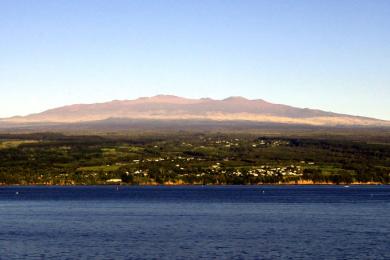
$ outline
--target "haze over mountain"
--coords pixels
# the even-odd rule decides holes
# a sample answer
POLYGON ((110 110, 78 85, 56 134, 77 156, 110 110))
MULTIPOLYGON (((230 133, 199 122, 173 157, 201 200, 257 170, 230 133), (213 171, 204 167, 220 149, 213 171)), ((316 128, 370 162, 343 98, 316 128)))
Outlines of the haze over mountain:
POLYGON ((331 126, 341 125, 352 126, 356 125, 363 126, 390 126, 390 122, 382 120, 371 118, 341 114, 312 109, 294 107, 285 105, 270 103, 260 99, 252 100, 241 97, 231 97, 221 100, 217 100, 209 98, 195 99, 184 98, 171 95, 160 95, 152 97, 144 97, 133 100, 116 100, 104 103, 86 104, 76 104, 52 109, 39 113, 21 117, 19 116, 0 120, 3 124, 8 123, 16 124, 23 123, 71 123, 97 121, 116 118, 136 120, 186 120, 235 121, 266 122, 274 123, 331 126))

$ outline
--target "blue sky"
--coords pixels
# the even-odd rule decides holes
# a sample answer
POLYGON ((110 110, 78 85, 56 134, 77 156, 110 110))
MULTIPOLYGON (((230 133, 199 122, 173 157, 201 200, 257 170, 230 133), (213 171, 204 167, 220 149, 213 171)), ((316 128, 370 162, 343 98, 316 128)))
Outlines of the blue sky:
POLYGON ((137 0, 120 1, 40 0, 0 0, 0 117, 37 112, 50 108, 68 104, 101 102, 116 99, 129 99, 160 94, 171 94, 187 97, 209 97, 221 99, 230 96, 242 96, 253 99, 260 98, 273 102, 337 112, 375 117, 390 120, 390 1, 368 0, 329 0, 325 1, 273 0, 262 1, 230 0, 159 1, 137 0))

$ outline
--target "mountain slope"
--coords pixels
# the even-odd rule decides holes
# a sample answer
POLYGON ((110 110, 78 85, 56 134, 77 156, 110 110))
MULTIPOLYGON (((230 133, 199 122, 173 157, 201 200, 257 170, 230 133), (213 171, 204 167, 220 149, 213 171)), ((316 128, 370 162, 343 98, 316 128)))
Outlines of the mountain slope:
POLYGON ((148 98, 139 98, 135 100, 117 100, 104 103, 71 105, 48 110, 37 114, 33 114, 23 117, 14 117, 1 120, 2 122, 21 123, 30 123, 47 122, 64 123, 85 122, 102 120, 113 118, 160 120, 195 120, 240 121, 269 122, 278 123, 297 124, 320 125, 356 125, 379 126, 390 126, 390 122, 371 118, 340 114, 318 110, 297 108, 285 105, 273 104, 260 99, 256 100, 249 100, 242 97, 232 97, 221 100, 216 100, 208 98, 196 99, 190 99, 167 95, 159 95, 148 98))

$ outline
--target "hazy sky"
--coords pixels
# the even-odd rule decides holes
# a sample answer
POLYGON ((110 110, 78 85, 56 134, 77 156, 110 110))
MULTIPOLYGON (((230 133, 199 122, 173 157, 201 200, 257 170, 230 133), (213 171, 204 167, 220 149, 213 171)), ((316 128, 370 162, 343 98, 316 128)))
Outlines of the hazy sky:
POLYGON ((50 108, 72 103, 90 103, 160 94, 172 94, 187 97, 201 97, 224 98, 230 96, 242 96, 253 99, 261 98, 272 102, 375 117, 390 120, 390 1, 368 0, 364 1, 350 0, 321 1, 277 0, 232 1, 202 0, 186 1, 182 0, 168 1, 62 0, 0 0, 0 117, 37 112, 50 108))

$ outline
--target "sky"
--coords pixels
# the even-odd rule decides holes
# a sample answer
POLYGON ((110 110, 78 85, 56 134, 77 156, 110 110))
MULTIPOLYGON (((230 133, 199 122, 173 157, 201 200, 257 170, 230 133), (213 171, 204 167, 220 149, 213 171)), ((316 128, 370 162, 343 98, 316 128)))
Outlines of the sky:
POLYGON ((193 0, 158 1, 154 0, 54 0, 0 0, 0 117, 29 114, 60 106, 79 103, 92 103, 168 94, 192 98, 208 97, 222 99, 231 96, 241 96, 251 99, 261 98, 270 102, 390 120, 390 1, 384 0, 306 0, 193 0))

